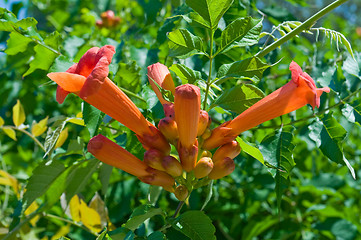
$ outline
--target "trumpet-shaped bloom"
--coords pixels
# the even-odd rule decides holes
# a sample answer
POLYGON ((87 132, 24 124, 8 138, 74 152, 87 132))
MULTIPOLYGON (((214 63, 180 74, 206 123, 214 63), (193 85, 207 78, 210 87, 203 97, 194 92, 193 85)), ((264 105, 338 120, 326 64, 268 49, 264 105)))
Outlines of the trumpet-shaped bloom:
POLYGON ((123 124, 134 132, 144 140, 146 144, 166 152, 170 150, 170 146, 161 134, 151 123, 147 121, 136 106, 123 91, 120 90, 107 76, 109 72, 109 65, 115 51, 113 46, 108 45, 101 48, 92 48, 85 53, 78 63, 69 68, 66 72, 50 73, 47 76, 58 84, 57 95, 57 102, 62 103, 68 93, 74 93, 87 102, 118 121, 123 124))
POLYGON ((190 148, 195 142, 197 135, 200 113, 200 89, 193 85, 189 84, 185 84, 177 87, 175 91, 174 106, 175 114, 175 118, 177 125, 179 136, 179 140, 183 147, 190 148))
POLYGON ((145 179, 149 184, 161 186, 170 186, 174 185, 174 179, 167 174, 157 170, 150 167, 144 162, 140 160, 120 146, 104 136, 99 134, 90 140, 87 147, 89 152, 93 154, 97 159, 107 164, 122 170, 136 176, 141 179, 145 179))
POLYGON ((312 78, 306 73, 302 72, 302 69, 293 60, 290 65, 290 69, 292 74, 292 80, 282 87, 262 99, 246 110, 234 119, 223 124, 212 131, 212 135, 204 141, 203 148, 206 149, 212 149, 233 140, 239 134, 264 122, 298 109, 309 103, 314 108, 315 106, 319 107, 320 103, 320 97, 323 92, 327 92, 331 91, 328 87, 324 88, 317 88, 312 78))
POLYGON ((171 91, 173 95, 175 91, 175 87, 174 82, 168 69, 166 66, 158 62, 158 63, 148 66, 148 73, 149 81, 153 90, 156 94, 161 104, 168 104, 169 102, 164 99, 160 91, 154 82, 154 81, 162 88, 171 91))

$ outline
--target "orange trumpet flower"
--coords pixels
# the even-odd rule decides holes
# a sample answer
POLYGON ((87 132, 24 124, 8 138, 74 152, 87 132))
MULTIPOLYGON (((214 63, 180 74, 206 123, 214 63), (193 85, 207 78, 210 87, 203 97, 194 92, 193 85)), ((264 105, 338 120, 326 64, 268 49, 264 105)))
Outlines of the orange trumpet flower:
POLYGON ((107 76, 109 72, 109 65, 115 51, 113 46, 108 45, 99 49, 96 47, 92 48, 85 53, 78 63, 69 68, 66 72, 51 73, 47 74, 49 78, 58 84, 57 95, 57 102, 62 103, 68 93, 74 93, 87 102, 121 123, 136 133, 138 137, 143 140, 143 144, 153 147, 165 152, 170 152, 170 147, 163 136, 151 123, 146 120, 137 107, 124 92, 119 89, 107 76))
POLYGON ((248 109, 246 110, 234 119, 223 124, 212 131, 212 135, 203 143, 203 149, 212 149, 231 141, 239 134, 264 122, 296 110, 309 103, 314 108, 315 106, 319 107, 320 103, 320 97, 323 92, 328 92, 331 90, 327 87, 323 88, 317 88, 312 78, 300 68, 298 64, 292 61, 289 68, 292 74, 292 80, 282 87, 275 91, 256 103, 248 109))
POLYGON ((146 179, 149 184, 161 186, 174 186, 174 179, 169 175, 165 173, 159 171, 150 167, 144 162, 140 160, 136 157, 114 142, 104 136, 100 134, 91 139, 88 144, 87 148, 89 152, 93 154, 97 159, 107 164, 122 170, 135 176, 141 179, 146 179))

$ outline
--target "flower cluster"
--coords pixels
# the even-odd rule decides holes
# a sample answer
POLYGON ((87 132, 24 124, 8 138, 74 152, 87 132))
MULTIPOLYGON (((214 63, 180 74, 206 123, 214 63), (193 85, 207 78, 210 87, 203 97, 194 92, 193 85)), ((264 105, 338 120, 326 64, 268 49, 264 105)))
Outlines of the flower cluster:
POLYGON ((150 84, 164 108, 165 117, 159 121, 158 127, 147 121, 136 106, 108 77, 110 62, 115 51, 113 46, 105 46, 99 49, 95 47, 88 50, 80 60, 65 72, 55 73, 49 73, 48 77, 58 84, 57 95, 57 102, 62 103, 68 93, 74 93, 87 102, 121 123, 134 132, 146 151, 142 161, 117 144, 102 135, 95 136, 88 142, 88 151, 101 161, 136 176, 142 181, 149 184, 161 186, 168 191, 173 192, 179 200, 185 200, 193 189, 202 185, 213 179, 219 179, 231 173, 235 168, 234 158, 241 152, 241 148, 235 139, 239 134, 264 122, 295 110, 307 104, 319 107, 322 92, 329 92, 328 88, 316 88, 315 83, 309 75, 303 72, 295 62, 291 63, 292 80, 284 86, 262 99, 231 121, 226 122, 212 130, 210 128, 211 121, 207 112, 201 109, 201 99, 200 90, 197 86, 186 84, 175 87, 173 80, 167 67, 159 63, 154 64, 148 67, 148 75, 150 84), (164 99, 160 88, 171 92, 174 97, 174 102, 164 99), (171 144, 177 151, 171 153, 171 144))
POLYGON ((101 20, 97 20, 96 22, 96 26, 97 26, 100 28, 111 28, 116 26, 121 22, 121 18, 117 16, 115 16, 114 12, 110 10, 107 11, 102 13, 101 14, 101 20))

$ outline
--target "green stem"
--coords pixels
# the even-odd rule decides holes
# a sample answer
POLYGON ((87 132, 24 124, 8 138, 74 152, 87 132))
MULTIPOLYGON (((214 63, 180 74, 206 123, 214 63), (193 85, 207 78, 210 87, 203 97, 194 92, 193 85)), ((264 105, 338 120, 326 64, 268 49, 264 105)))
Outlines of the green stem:
POLYGON ((212 65, 214 56, 213 55, 213 50, 214 34, 212 29, 211 27, 210 44, 210 52, 209 56, 210 64, 208 78, 206 83, 206 87, 204 100, 203 105, 203 109, 206 110, 207 106, 207 100, 210 87, 211 83, 211 81, 212 65))
POLYGON ((20 129, 14 126, 3 126, 6 127, 11 128, 11 129, 19 131, 26 134, 27 135, 34 140, 35 143, 45 152, 46 152, 45 148, 41 142, 34 136, 29 132, 23 129, 20 129))
POLYGON ((263 57, 273 50, 280 46, 287 41, 299 34, 303 31, 311 27, 322 17, 337 7, 344 3, 348 1, 349 0, 336 0, 309 18, 299 26, 279 39, 256 54, 255 56, 260 58, 263 57))
POLYGON ((122 91, 128 95, 138 99, 144 102, 146 102, 146 100, 134 93, 126 89, 119 86, 118 86, 122 91))
POLYGON ((176 218, 179 213, 185 202, 184 201, 180 201, 174 214, 172 217, 172 218, 176 218))

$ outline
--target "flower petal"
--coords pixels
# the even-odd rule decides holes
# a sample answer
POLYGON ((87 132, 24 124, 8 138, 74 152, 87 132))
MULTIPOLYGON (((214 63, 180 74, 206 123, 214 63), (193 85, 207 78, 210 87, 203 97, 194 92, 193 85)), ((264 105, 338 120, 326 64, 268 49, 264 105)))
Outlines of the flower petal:
POLYGON ((77 74, 74 74, 66 72, 54 72, 56 73, 51 73, 47 74, 48 77, 55 82, 64 90, 68 92, 79 92, 83 86, 86 79, 85 77, 77 74))

